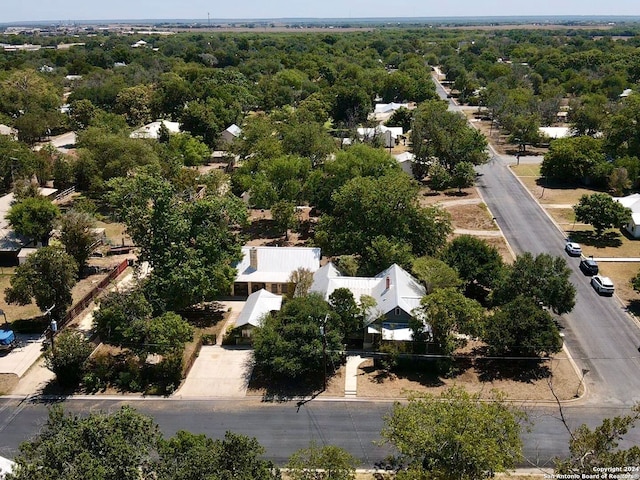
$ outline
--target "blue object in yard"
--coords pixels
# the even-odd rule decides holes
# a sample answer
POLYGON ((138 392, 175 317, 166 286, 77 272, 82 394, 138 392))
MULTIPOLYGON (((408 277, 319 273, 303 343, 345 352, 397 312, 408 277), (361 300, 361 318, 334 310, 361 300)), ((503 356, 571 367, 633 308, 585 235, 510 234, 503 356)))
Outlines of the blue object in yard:
POLYGON ((15 340, 15 335, 13 331, 11 330, 0 330, 0 346, 8 346, 12 344, 15 340))

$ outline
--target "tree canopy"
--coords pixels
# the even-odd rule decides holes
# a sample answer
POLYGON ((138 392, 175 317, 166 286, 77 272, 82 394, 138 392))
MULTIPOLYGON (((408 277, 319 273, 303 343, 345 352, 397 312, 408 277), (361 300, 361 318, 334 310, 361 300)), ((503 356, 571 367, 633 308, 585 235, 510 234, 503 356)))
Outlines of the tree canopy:
POLYGON ((11 279, 11 286, 5 290, 5 300, 9 303, 28 305, 34 300, 39 308, 43 311, 55 306, 51 312, 52 319, 60 320, 66 313, 66 309, 72 304, 72 289, 75 284, 78 268, 73 258, 60 248, 54 247, 43 247, 28 257, 24 263, 16 268, 15 274, 11 279))
POLYGON ((509 404, 497 393, 490 401, 481 401, 478 394, 470 394, 458 388, 452 388, 437 396, 427 394, 410 396, 408 404, 396 403, 391 414, 385 418, 385 425, 381 433, 383 438, 397 448, 408 466, 408 472, 399 472, 398 478, 422 478, 425 474, 431 478, 443 480, 453 478, 468 480, 491 478, 498 472, 503 472, 514 467, 522 456, 521 423, 525 417, 524 413, 509 404))
POLYGON ((45 247, 48 243, 49 237, 57 219, 60 215, 60 211, 58 207, 52 203, 50 199, 38 195, 38 196, 26 198, 12 205, 7 215, 7 219, 14 230, 19 234, 31 239, 41 241, 45 247))
POLYGON ((581 196, 579 203, 574 206, 574 210, 577 221, 589 224, 593 226, 597 237, 601 237, 606 229, 614 227, 620 227, 626 223, 631 219, 631 210, 613 199, 610 195, 603 193, 593 193, 595 194, 581 196))

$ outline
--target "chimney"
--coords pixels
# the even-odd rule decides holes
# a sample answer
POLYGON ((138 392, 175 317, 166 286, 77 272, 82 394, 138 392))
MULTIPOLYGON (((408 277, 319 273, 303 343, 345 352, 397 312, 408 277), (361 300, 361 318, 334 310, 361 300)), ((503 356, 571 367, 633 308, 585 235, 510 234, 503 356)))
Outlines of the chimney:
POLYGON ((252 269, 257 271, 258 267, 258 256, 257 249, 253 246, 250 250, 249 254, 250 258, 250 266, 252 269))
POLYGON ((387 275, 386 278, 386 289, 388 290, 391 286, 391 280, 390 276, 387 275))

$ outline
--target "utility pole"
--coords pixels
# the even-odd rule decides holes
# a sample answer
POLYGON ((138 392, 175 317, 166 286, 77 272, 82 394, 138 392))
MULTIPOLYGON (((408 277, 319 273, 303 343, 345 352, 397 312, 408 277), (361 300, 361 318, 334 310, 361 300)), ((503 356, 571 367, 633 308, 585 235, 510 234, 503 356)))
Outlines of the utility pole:
POLYGON ((207 15, 208 21, 208 26, 210 29, 210 15, 208 11, 207 15))
POLYGON ((45 311, 44 314, 46 317, 48 314, 50 321, 50 326, 49 324, 51 335, 51 342, 52 352, 54 356, 55 354, 55 345, 54 340, 55 334, 58 329, 57 321, 51 318, 51 314, 56 305, 54 304, 45 311))

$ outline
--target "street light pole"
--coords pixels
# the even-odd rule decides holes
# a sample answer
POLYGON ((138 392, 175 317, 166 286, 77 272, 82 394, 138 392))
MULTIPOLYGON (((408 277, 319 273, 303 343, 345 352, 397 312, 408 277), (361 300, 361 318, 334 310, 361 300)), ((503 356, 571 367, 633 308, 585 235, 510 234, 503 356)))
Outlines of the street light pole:
POLYGON ((54 340, 55 334, 58 329, 57 321, 51 318, 51 313, 53 309, 54 309, 56 305, 54 304, 46 310, 44 314, 45 316, 49 316, 50 323, 49 328, 50 326, 51 336, 51 342, 52 354, 56 355, 55 354, 55 345, 54 340))

